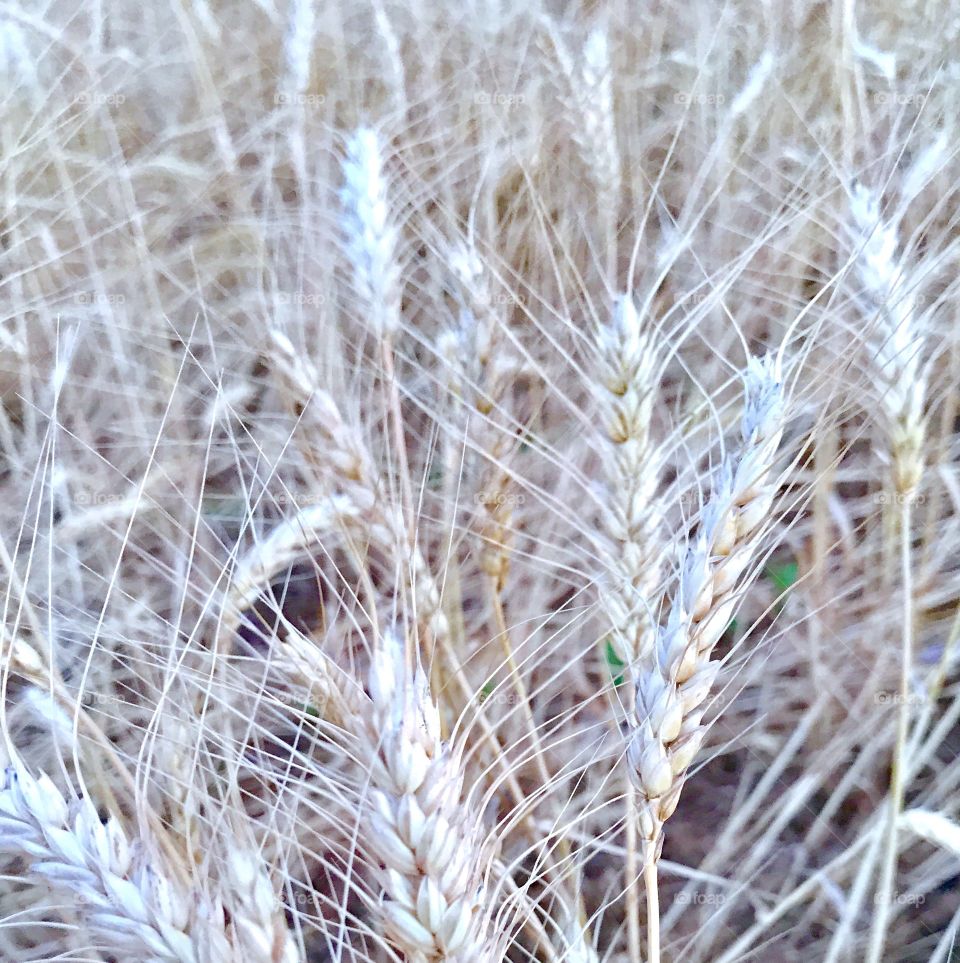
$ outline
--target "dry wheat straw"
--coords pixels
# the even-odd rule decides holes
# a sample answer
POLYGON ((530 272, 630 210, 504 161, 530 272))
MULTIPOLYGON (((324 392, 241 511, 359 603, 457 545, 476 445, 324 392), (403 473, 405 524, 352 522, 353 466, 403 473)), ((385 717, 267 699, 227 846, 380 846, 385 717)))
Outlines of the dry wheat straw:
MULTIPOLYGON (((662 848, 664 823, 676 810, 686 773, 700 748, 705 732, 702 720, 719 665, 710 657, 735 610, 744 575, 754 560, 777 485, 770 473, 783 431, 784 409, 779 363, 770 357, 762 361, 751 357, 744 374, 745 404, 741 427, 742 445, 735 457, 728 455, 720 467, 718 483, 703 511, 700 525, 682 560, 678 585, 666 622, 658 629, 654 648, 639 662, 635 671, 636 711, 628 752, 631 774, 639 794, 639 829, 643 847, 649 908, 656 911, 656 864, 662 848)), ((655 911, 648 920, 651 961, 659 959, 659 928, 655 911)))

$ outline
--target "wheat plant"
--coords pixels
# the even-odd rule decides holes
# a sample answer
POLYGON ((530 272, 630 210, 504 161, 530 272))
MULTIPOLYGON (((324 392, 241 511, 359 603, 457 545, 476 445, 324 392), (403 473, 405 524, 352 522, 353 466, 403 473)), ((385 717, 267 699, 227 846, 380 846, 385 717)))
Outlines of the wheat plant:
POLYGON ((40 2, 2 8, 0 263, 0 961, 159 959, 187 963, 552 963, 947 962, 959 956, 960 746, 960 327, 957 323, 960 21, 948 8, 840 3, 546 4, 191 0, 186 5, 40 2))

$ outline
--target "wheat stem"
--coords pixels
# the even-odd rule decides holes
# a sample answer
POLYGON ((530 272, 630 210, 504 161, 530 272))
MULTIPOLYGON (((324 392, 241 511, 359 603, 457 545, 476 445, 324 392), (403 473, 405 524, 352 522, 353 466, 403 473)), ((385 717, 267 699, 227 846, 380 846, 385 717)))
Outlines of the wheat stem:
POLYGON ((644 877, 646 896, 647 918, 647 944, 648 952, 647 963, 660 963, 661 954, 660 949, 660 923, 658 873, 658 860, 648 856, 644 866, 644 877))
POLYGON ((868 963, 881 963, 892 904, 895 897, 899 824, 904 807, 905 787, 908 766, 906 758, 910 718, 910 676, 913 660, 913 587, 911 557, 911 532, 912 508, 910 498, 902 503, 900 543, 903 602, 902 643, 900 657, 900 681, 896 732, 890 778, 890 797, 880 877, 877 888, 876 909, 867 956, 868 963))

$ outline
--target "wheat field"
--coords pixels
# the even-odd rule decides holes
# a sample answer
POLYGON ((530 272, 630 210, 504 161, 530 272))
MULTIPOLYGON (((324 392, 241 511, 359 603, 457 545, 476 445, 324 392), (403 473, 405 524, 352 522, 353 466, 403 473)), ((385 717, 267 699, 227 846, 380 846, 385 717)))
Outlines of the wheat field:
POLYGON ((960 961, 960 323, 958 317, 960 13, 952 4, 556 2, 162 2, 31 0, 2 6, 0 421, 0 854, 0 960, 216 963, 759 963, 960 961))

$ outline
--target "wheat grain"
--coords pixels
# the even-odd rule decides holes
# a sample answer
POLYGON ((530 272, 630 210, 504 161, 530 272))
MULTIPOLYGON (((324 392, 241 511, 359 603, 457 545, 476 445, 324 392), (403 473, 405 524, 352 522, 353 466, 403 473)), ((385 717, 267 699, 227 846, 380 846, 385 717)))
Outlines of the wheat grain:
POLYGON ((226 891, 229 895, 231 922, 228 930, 234 959, 262 963, 297 963, 300 955, 281 914, 277 912, 277 899, 270 881, 262 869, 257 858, 242 848, 236 848, 227 855, 224 877, 226 891))

